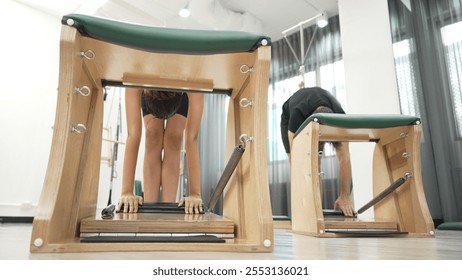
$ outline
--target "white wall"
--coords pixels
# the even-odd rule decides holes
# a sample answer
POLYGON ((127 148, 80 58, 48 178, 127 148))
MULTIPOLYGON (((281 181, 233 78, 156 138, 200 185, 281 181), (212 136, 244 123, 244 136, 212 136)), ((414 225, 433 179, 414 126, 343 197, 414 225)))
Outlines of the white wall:
MULTIPOLYGON (((341 31, 347 101, 349 113, 374 114, 400 113, 399 101, 393 56, 392 43, 387 0, 339 0, 339 14, 341 31)), ((373 145, 362 143, 352 143, 351 147, 353 171, 354 197, 356 209, 362 206, 372 198, 372 161, 373 145)), ((362 214, 366 217, 373 217, 371 209, 362 214)))
POLYGON ((9 215, 11 207, 17 215, 28 214, 31 209, 28 205, 37 203, 40 193, 48 160, 54 119, 57 91, 60 26, 60 18, 42 13, 11 0, 0 1, 0 32, 2 39, 0 46, 1 63, 0 84, 0 209, 0 215, 9 215), (17 209, 22 203, 24 207, 17 209))
MULTIPOLYGON (((46 13, 11 0, 0 1, 0 30, 3 42, 0 46, 1 61, 0 88, 0 125, 1 129, 0 140, 0 216, 33 216, 40 196, 46 172, 53 133, 52 128, 54 124, 56 107, 59 70, 59 46, 61 27, 61 15, 55 15, 46 13)), ((114 138, 117 122, 118 94, 109 94, 105 103, 105 116, 104 125, 112 127, 114 138)), ((101 165, 100 188, 98 203, 99 208, 106 206, 108 199, 111 169, 103 161, 101 165)), ((117 164, 118 178, 114 180, 112 201, 116 202, 120 195, 124 146, 119 144, 119 160, 117 164)), ((125 122, 123 91, 122 93, 122 122, 125 122)), ((126 137, 126 125, 122 123, 123 131, 121 137, 126 137)), ((141 179, 141 165, 137 170, 137 179, 141 179)), ((140 152, 140 159, 144 150, 142 142, 140 152)), ((107 153, 103 145, 103 154, 107 153)))

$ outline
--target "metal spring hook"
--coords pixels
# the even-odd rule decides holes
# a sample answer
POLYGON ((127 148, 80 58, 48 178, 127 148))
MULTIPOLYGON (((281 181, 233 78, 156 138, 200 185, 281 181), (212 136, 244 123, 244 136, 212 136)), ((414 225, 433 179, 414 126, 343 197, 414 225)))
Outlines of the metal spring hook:
POLYGON ((75 93, 78 93, 82 95, 83 96, 89 96, 91 94, 91 90, 88 86, 84 86, 80 88, 78 87, 75 88, 75 93))
POLYGON ((413 173, 409 172, 406 172, 404 175, 404 180, 405 180, 409 179, 413 177, 413 173))
POLYGON ((403 133, 400 134, 400 138, 402 138, 403 139, 408 137, 408 134, 403 132, 403 133))
POLYGON ((246 135, 248 134, 242 134, 239 138, 240 141, 244 148, 246 147, 246 143, 249 142, 253 141, 253 137, 251 136, 246 135))
POLYGON ((253 100, 248 99, 246 98, 242 98, 239 103, 241 107, 245 108, 246 107, 252 107, 253 105, 253 100))
POLYGON ((245 73, 251 72, 251 74, 254 70, 254 68, 245 64, 243 64, 242 66, 241 64, 240 71, 243 74, 247 74, 245 73))
POLYGON ((403 158, 410 158, 411 157, 411 153, 404 152, 402 155, 403 158))
POLYGON ((80 56, 85 58, 91 60, 95 59, 96 55, 92 50, 85 50, 80 52, 80 56))
POLYGON ((71 125, 71 133, 76 133, 80 134, 85 133, 87 129, 85 125, 83 124, 78 124, 76 125, 71 125))

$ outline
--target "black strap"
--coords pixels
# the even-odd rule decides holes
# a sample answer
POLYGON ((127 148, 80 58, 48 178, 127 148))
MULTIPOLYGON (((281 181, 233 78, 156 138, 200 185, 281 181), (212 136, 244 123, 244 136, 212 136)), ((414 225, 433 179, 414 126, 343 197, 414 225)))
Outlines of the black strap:
MULTIPOLYGON (((138 213, 180 213, 184 214, 185 210, 184 205, 180 206, 179 207, 177 202, 153 202, 151 203, 144 203, 138 207, 138 213)), ((202 215, 205 212, 201 212, 202 215)))

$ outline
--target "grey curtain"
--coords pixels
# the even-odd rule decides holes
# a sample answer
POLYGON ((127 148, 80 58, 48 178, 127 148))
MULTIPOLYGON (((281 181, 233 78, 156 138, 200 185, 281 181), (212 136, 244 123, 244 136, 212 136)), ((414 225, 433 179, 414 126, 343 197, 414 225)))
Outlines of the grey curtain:
MULTIPOLYGON (((317 28, 315 24, 307 27, 303 30, 304 45, 306 49, 302 52, 305 53, 312 38, 315 36, 304 63, 306 73, 307 72, 319 70, 321 66, 337 61, 342 59, 341 39, 340 34, 339 18, 336 16, 329 18, 329 24, 323 28, 317 28)), ((272 54, 270 84, 274 86, 275 82, 292 78, 299 75, 299 64, 296 58, 290 49, 286 40, 282 39, 272 43, 272 54)), ((300 40, 300 34, 298 31, 286 37, 297 55, 300 59, 300 49, 301 45, 300 40)))
MULTIPOLYGON (((273 42, 268 107, 268 168, 272 209, 274 216, 290 217, 290 168, 288 159, 281 140, 280 127, 280 119, 283 102, 298 90, 298 85, 302 79, 299 72, 301 53, 300 32, 298 31, 287 36, 287 41, 283 39, 273 42)), ((329 24, 323 28, 317 28, 316 25, 308 26, 303 29, 303 34, 306 59, 303 64, 305 68, 305 86, 320 86, 329 91, 337 97, 345 108, 344 86, 340 30, 338 16, 329 18, 329 24), (308 53, 306 53, 311 40, 312 43, 308 53)), ((332 147, 327 147, 321 163, 322 177, 324 189, 323 204, 323 209, 332 209, 339 192, 338 166, 336 157, 332 147)))
MULTIPOLYGON (((226 140, 226 122, 229 97, 224 94, 206 94, 204 97, 204 109, 199 136, 199 148, 201 172, 201 191, 204 204, 207 205, 223 172, 225 164, 224 160, 224 152, 226 140)), ((214 213, 222 214, 222 200, 220 199, 216 204, 214 213)))
POLYGON ((393 38, 396 69, 402 112, 419 116, 422 120, 423 129, 422 148, 421 152, 423 183, 428 204, 434 220, 449 221, 462 221, 462 215, 462 35, 462 0, 413 0, 409 1, 389 0, 390 21, 393 38))

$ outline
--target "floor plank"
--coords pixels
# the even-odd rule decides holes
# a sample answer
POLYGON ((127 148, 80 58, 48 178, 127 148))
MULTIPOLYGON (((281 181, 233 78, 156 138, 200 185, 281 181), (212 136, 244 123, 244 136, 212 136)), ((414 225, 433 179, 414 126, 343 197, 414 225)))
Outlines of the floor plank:
POLYGON ((0 224, 0 260, 121 260, 125 259, 140 260, 244 260, 248 259, 261 260, 462 260, 462 231, 436 231, 435 238, 385 237, 319 238, 295 234, 284 228, 275 229, 274 252, 270 253, 238 253, 206 252, 109 252, 87 253, 57 253, 35 254, 29 253, 29 246, 32 224, 0 224))

